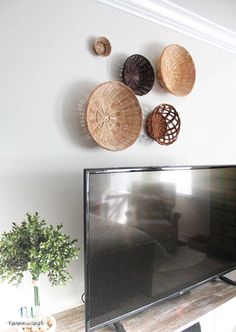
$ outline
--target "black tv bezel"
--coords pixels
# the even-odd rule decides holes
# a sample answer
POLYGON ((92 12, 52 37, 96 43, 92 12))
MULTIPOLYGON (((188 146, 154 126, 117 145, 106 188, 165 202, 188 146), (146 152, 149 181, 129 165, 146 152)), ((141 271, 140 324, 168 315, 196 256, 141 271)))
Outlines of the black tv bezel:
POLYGON ((115 323, 135 314, 143 311, 149 308, 158 303, 174 298, 183 294, 203 284, 219 277, 232 271, 236 269, 236 265, 229 269, 223 271, 217 274, 213 274, 208 278, 204 278, 200 280, 196 283, 190 286, 184 288, 176 292, 170 294, 162 298, 152 302, 137 309, 128 312, 122 315, 115 318, 96 325, 97 326, 89 327, 89 320, 88 313, 90 305, 90 298, 88 278, 89 276, 89 254, 90 250, 89 245, 90 232, 89 223, 89 178, 90 174, 122 173, 126 172, 157 171, 182 170, 192 170, 209 169, 232 168, 236 168, 236 165, 208 165, 188 166, 190 165, 182 166, 158 166, 124 167, 98 168, 88 168, 84 169, 84 266, 85 276, 84 280, 85 288, 85 332, 91 332, 108 325, 115 323))

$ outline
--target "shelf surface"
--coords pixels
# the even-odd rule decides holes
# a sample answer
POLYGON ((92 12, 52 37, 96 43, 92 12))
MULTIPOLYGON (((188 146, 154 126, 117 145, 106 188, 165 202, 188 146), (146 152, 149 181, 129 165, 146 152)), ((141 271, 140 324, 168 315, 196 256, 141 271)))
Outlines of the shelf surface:
MULTIPOLYGON (((178 330, 190 323, 195 321, 200 317, 208 313, 236 296, 236 287, 229 285, 218 279, 214 281, 208 282, 177 298, 173 299, 157 304, 142 312, 123 320, 122 322, 127 332, 156 332, 158 329, 158 332, 173 332, 178 330)), ((85 332, 84 321, 84 305, 76 308, 65 311, 55 315, 57 322, 57 332, 85 332)), ((112 325, 98 330, 100 332, 114 332, 112 325)))

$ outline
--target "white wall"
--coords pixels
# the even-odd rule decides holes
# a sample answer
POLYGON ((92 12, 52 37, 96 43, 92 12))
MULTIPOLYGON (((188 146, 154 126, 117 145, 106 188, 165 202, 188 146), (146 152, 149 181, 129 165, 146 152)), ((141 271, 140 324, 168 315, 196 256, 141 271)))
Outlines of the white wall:
MULTIPOLYGON (((234 56, 168 29, 101 5, 93 1, 61 0, 0 0, 0 7, 0 171, 0 231, 9 230, 12 221, 22 221, 26 212, 38 211, 49 223, 64 223, 65 231, 78 238, 80 247, 83 248, 83 199, 82 174, 83 168, 92 167, 157 165, 236 164, 236 125, 235 100, 236 82, 235 78, 236 64, 234 56), (189 96, 182 98, 165 93, 156 83, 151 93, 139 98, 145 114, 163 102, 172 104, 178 110, 182 120, 182 126, 179 138, 172 146, 164 147, 148 140, 143 136, 129 149, 119 152, 110 152, 95 146, 85 134, 80 121, 88 95, 97 84, 108 80, 119 79, 120 69, 127 56, 136 53, 144 54, 154 66, 163 48, 171 43, 179 43, 188 49, 194 58, 197 70, 197 81, 194 89, 189 96), (91 41, 98 35, 108 36, 114 48, 109 58, 96 57, 91 50, 91 41)), ((52 312, 60 311, 81 304, 80 297, 83 292, 83 251, 72 269, 74 280, 63 288, 51 288, 44 277, 42 284, 42 301, 46 309, 52 312)), ((25 282, 21 292, 8 285, 0 285, 0 304, 7 311, 12 310, 12 298, 15 303, 21 303, 21 293, 31 298, 31 290, 25 282), (8 297, 8 301, 2 299, 8 297)))

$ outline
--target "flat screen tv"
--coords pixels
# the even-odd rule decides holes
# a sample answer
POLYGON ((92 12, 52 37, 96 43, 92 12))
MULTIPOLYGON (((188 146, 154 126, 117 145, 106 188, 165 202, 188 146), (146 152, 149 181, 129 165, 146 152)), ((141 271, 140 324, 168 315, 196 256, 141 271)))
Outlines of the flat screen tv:
POLYGON ((156 303, 179 295, 205 282, 231 271, 236 268, 236 166, 195 166, 193 167, 153 167, 98 169, 85 169, 84 174, 85 220, 85 273, 86 331, 93 331, 105 325, 114 323, 117 328, 117 322, 130 315, 145 309, 156 303))

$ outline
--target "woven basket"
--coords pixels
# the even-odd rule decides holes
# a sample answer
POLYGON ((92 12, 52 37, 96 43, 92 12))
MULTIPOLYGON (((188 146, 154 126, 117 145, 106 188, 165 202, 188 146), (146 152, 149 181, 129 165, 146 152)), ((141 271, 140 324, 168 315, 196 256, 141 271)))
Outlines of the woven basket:
POLYGON ((94 49, 97 55, 105 57, 106 56, 110 55, 112 48, 109 40, 105 37, 97 37, 94 43, 94 49))
POLYGON ((169 145, 175 142, 178 136, 180 129, 181 122, 178 113, 173 106, 166 104, 161 104, 155 108, 153 112, 149 114, 146 123, 146 128, 149 136, 155 140, 160 144, 165 145, 169 145))
POLYGON ((157 79, 161 86, 168 90, 171 94, 178 96, 184 96, 190 93, 194 85, 196 75, 195 66, 191 56, 186 49, 181 46, 173 44, 175 45, 170 45, 164 49, 159 60, 157 64, 157 79))
POLYGON ((85 114, 88 129, 91 135, 97 144, 106 149, 113 151, 117 151, 125 149, 132 145, 135 142, 139 135, 142 127, 142 110, 136 97, 128 87, 122 83, 117 81, 110 81, 101 84, 93 91, 89 98, 85 114))
POLYGON ((153 68, 149 61, 143 56, 138 54, 134 54, 127 58, 124 64, 122 74, 123 82, 133 90, 136 95, 144 95, 148 93, 152 88, 155 80, 155 76, 153 68))

